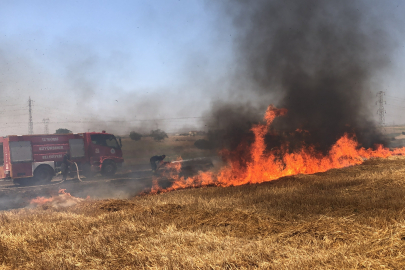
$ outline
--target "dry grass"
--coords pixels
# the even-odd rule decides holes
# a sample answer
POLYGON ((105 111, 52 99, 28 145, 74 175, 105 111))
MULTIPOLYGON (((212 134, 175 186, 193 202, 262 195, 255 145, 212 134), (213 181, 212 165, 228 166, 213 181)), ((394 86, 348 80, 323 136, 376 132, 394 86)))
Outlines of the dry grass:
POLYGON ((152 196, 144 196, 126 200, 85 201, 70 207, 56 209, 48 205, 34 209, 24 209, 0 213, 0 263, 3 269, 13 268, 30 269, 358 269, 405 269, 405 158, 393 158, 389 160, 369 160, 364 165, 313 175, 291 177, 264 184, 225 188, 212 187, 184 190, 152 196))

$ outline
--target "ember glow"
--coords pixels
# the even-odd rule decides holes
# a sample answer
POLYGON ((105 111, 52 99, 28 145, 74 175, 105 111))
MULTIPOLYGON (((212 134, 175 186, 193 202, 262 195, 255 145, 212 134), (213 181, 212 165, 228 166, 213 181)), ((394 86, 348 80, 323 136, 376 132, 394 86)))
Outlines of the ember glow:
POLYGON ((201 172, 196 176, 187 178, 181 177, 177 174, 163 175, 174 180, 173 185, 166 189, 160 189, 155 179, 152 193, 162 192, 192 187, 198 187, 211 185, 225 187, 260 183, 274 180, 281 177, 302 174, 313 174, 319 172, 323 172, 335 168, 341 168, 349 166, 361 164, 364 160, 372 158, 386 158, 393 155, 405 155, 405 148, 397 149, 392 151, 380 145, 376 145, 375 149, 366 149, 361 147, 358 143, 354 135, 346 134, 337 141, 326 155, 316 151, 313 146, 305 146, 294 152, 288 152, 288 145, 283 145, 276 149, 270 151, 266 151, 265 136, 269 130, 269 128, 275 118, 287 114, 287 109, 278 109, 269 105, 264 117, 265 124, 258 124, 253 126, 251 130, 254 134, 254 142, 249 147, 249 156, 244 158, 247 162, 242 163, 237 160, 230 158, 234 153, 227 151, 222 151, 221 153, 224 159, 228 160, 228 164, 217 173, 211 172, 201 172))

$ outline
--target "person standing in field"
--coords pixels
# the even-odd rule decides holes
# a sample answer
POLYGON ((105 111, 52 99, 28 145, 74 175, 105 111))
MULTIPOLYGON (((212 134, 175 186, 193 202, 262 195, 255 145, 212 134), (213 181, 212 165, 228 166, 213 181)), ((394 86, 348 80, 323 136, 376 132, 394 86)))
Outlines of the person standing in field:
POLYGON ((166 156, 165 155, 157 156, 158 155, 151 157, 150 160, 151 167, 153 172, 156 172, 157 169, 159 164, 163 163, 163 161, 166 156))
POLYGON ((63 181, 66 180, 69 169, 69 166, 74 163, 70 160, 70 158, 69 154, 70 153, 66 152, 63 157, 63 160, 61 166, 61 173, 63 177, 63 181))

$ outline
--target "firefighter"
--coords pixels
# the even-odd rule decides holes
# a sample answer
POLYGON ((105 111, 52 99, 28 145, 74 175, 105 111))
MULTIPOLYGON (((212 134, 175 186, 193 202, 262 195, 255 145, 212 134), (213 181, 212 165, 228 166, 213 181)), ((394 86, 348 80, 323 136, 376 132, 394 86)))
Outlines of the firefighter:
POLYGON ((69 153, 67 152, 66 152, 63 157, 63 160, 61 166, 61 172, 63 176, 63 181, 66 180, 68 172, 69 172, 69 165, 73 164, 73 163, 70 159, 69 153))
POLYGON ((158 168, 158 165, 162 164, 165 157, 167 156, 163 155, 160 155, 162 156, 154 156, 150 158, 150 162, 151 166, 153 172, 156 172, 158 168))

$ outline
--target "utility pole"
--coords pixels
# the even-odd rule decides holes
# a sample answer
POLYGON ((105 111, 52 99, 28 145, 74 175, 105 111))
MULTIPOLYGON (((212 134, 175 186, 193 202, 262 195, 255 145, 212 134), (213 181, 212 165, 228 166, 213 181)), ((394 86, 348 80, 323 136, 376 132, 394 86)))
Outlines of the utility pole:
POLYGON ((49 119, 49 118, 44 119, 46 118, 43 119, 44 127, 44 134, 49 134, 48 125, 50 120, 49 119))
POLYGON ((379 121, 381 127, 385 126, 385 114, 386 112, 384 106, 387 103, 384 101, 385 93, 384 91, 380 91, 377 93, 377 97, 378 99, 376 105, 378 102, 379 107, 377 111, 377 113, 379 116, 379 121))
POLYGON ((28 102, 29 112, 29 121, 28 132, 29 134, 33 134, 33 128, 32 111, 32 107, 33 99, 32 101, 30 97, 29 98, 28 102))

